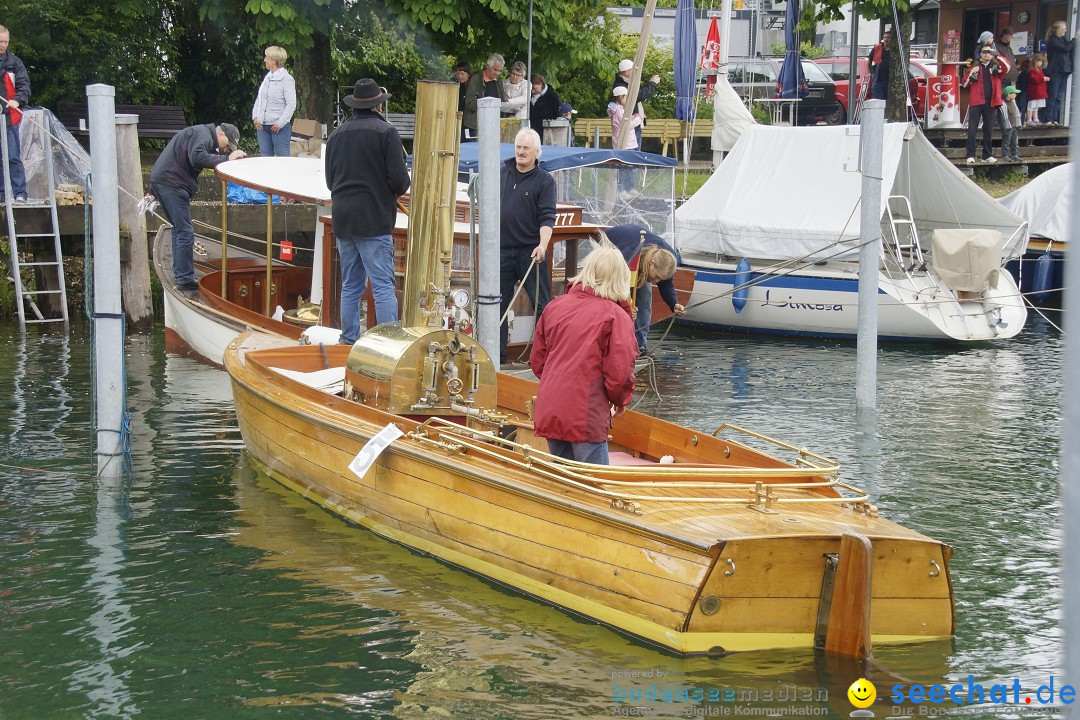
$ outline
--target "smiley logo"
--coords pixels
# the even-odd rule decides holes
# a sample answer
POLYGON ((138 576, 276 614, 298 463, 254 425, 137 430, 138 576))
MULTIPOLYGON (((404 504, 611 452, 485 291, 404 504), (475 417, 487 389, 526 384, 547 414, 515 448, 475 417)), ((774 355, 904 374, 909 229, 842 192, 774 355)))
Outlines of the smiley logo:
POLYGON ((847 694, 850 702, 857 708, 864 709, 873 704, 876 699, 876 689, 874 685, 864 678, 860 678, 849 686, 847 694))

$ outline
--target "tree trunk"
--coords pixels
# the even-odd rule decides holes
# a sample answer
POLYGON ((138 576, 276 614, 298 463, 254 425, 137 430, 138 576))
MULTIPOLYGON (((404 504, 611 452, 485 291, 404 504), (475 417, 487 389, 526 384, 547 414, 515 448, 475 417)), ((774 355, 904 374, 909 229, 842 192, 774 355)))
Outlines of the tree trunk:
POLYGON ((297 108, 296 117, 314 119, 323 123, 331 123, 333 115, 333 102, 335 83, 332 70, 331 45, 328 35, 317 32, 313 35, 314 46, 303 51, 297 56, 293 67, 297 90, 297 108))
POLYGON ((899 12, 900 27, 892 41, 893 45, 890 49, 890 63, 888 97, 886 109, 886 121, 893 122, 907 122, 909 118, 907 100, 908 70, 908 57, 910 52, 907 46, 907 40, 911 35, 914 14, 910 11, 899 12), (896 44, 896 37, 905 38, 905 43, 902 54, 896 44))

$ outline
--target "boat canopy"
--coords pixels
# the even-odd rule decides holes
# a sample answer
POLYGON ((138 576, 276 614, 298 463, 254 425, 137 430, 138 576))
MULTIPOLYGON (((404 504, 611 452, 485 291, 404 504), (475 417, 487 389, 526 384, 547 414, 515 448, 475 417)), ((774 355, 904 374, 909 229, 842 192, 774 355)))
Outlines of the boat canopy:
MULTIPOLYGON (((804 258, 809 260, 850 259, 858 256, 862 175, 858 171, 860 128, 853 126, 819 127, 783 127, 754 125, 746 129, 730 154, 697 193, 676 210, 676 240, 679 251, 712 253, 729 256, 774 259, 804 258)), ((1023 219, 1001 205, 944 158, 915 127, 895 122, 884 127, 883 178, 881 189, 882 233, 891 233, 885 211, 888 196, 901 195, 909 199, 919 234, 925 246, 929 246, 932 231, 943 227, 999 230, 1005 242, 1002 260, 1021 255, 1028 241, 1023 219)))
MULTIPOLYGON (((635 150, 614 150, 610 149, 551 146, 544 145, 538 163, 549 172, 579 167, 583 167, 614 162, 643 167, 676 167, 677 159, 635 150)), ((478 143, 461 143, 459 155, 459 173, 478 172, 478 143)), ((503 161, 514 156, 514 147, 512 143, 501 143, 500 148, 500 156, 503 161)))
POLYGON ((1065 242, 1069 239, 1072 214, 1074 165, 1069 162, 1047 171, 1012 193, 1000 199, 1000 203, 1008 209, 1029 222, 1029 235, 1036 237, 1040 237, 1059 242, 1065 242))

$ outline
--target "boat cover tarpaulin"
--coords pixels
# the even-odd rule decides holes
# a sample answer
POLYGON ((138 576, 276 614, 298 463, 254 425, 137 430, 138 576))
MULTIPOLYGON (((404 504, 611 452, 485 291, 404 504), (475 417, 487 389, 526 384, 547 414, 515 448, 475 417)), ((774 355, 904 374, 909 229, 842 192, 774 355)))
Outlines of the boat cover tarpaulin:
MULTIPOLYGON (((795 128, 753 125, 748 128, 714 174, 695 195, 676 211, 676 240, 679 249, 739 257, 775 259, 804 258, 816 260, 856 258, 858 253, 862 175, 858 172, 859 128, 846 126, 795 128)), ((910 201, 921 240, 927 248, 932 231, 939 228, 997 229, 1005 239, 1005 258, 1022 254, 1027 238, 1022 219, 998 203, 945 159, 918 131, 899 123, 884 126, 881 199, 883 218, 881 232, 888 232, 884 211, 888 195, 905 195, 910 201)))
MULTIPOLYGON (((571 168, 588 166, 614 162, 647 167, 673 167, 677 165, 677 159, 635 150, 617 150, 598 148, 565 147, 543 145, 539 165, 550 172, 571 168)), ((479 143, 461 143, 459 155, 459 173, 478 172, 478 157, 479 143)), ((503 162, 514 155, 514 147, 512 143, 501 143, 500 148, 500 157, 503 162)))
POLYGON ((736 92, 731 86, 726 75, 717 75, 715 83, 712 144, 713 151, 730 152, 739 138, 747 128, 755 123, 753 116, 736 92))
POLYGON ((1074 167, 1072 163, 1067 163, 1047 171, 1012 193, 1000 199, 1000 203, 1015 214, 1029 222, 1029 234, 1034 237, 1040 237, 1064 243, 1069 236, 1073 201, 1073 175, 1074 167))

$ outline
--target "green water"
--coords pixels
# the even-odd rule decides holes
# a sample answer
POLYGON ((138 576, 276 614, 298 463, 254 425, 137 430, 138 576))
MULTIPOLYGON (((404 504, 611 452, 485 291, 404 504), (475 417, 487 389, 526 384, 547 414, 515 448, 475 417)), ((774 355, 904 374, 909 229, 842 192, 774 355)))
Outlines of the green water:
MULTIPOLYGON (((0 331, 0 523, 0 718, 216 718, 220 717, 507 718, 607 717, 633 710, 659 715, 740 717, 740 708, 779 707, 776 717, 797 717, 785 698, 830 718, 848 717, 847 686, 865 670, 798 652, 749 653, 721 658, 679 659, 352 528, 249 469, 244 458, 225 373, 189 359, 165 356, 161 335, 129 339, 126 374, 134 427, 134 476, 119 489, 102 488, 93 479, 88 332, 74 327, 69 337, 32 331, 24 338, 10 325, 0 331), (743 702, 613 703, 618 692, 653 688, 738 693, 743 702)), ((875 419, 854 416, 854 345, 677 334, 666 341, 657 365, 663 401, 647 400, 640 409, 708 431, 731 421, 839 459, 847 480, 870 490, 883 515, 952 544, 958 634, 952 642, 876 650, 876 663, 866 671, 884 698, 895 683, 1010 682, 1017 677, 1027 694, 1059 673, 1061 642, 1058 470, 1062 338, 1036 318, 1016 342, 975 348, 883 346, 879 362, 879 407, 875 419)), ((1001 715, 986 707, 964 717, 1024 717, 1026 708, 1001 715)), ((876 717, 895 716, 890 703, 878 703, 876 717)))

